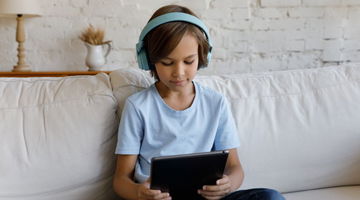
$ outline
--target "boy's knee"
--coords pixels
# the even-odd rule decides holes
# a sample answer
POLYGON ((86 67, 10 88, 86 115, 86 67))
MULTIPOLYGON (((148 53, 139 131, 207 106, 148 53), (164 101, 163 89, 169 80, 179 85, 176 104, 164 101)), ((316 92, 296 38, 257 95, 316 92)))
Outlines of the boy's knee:
POLYGON ((260 199, 265 200, 285 200, 285 199, 278 191, 271 189, 259 189, 262 191, 259 191, 258 195, 262 196, 261 197, 260 199))

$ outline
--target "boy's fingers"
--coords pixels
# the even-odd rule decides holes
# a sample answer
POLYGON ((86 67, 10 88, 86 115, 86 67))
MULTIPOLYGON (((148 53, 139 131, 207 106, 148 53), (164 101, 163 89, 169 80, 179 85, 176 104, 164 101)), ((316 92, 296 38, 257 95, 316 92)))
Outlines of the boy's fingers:
POLYGON ((165 199, 169 197, 170 196, 169 193, 162 193, 155 195, 154 198, 157 199, 165 199))
POLYGON ((217 180, 216 183, 217 185, 224 184, 229 182, 229 180, 228 176, 224 175, 223 176, 222 178, 217 180))
POLYGON ((155 190, 147 189, 144 193, 145 198, 148 199, 169 199, 170 195, 169 193, 163 193, 159 190, 155 190))
POLYGON ((224 183, 226 184, 216 185, 209 185, 203 186, 202 190, 207 191, 215 191, 226 190, 231 187, 229 183, 224 183))
POLYGON ((217 185, 205 185, 207 186, 203 186, 202 190, 205 191, 218 191, 219 190, 219 186, 217 185))
POLYGON ((161 194, 161 191, 159 190, 147 190, 146 193, 147 196, 155 196, 161 194))

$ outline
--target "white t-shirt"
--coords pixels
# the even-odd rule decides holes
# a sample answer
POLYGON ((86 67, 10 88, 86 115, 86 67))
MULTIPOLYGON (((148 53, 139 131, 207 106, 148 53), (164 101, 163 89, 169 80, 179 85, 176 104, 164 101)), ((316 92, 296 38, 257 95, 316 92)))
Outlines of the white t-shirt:
POLYGON ((207 152, 215 150, 224 150, 239 147, 239 142, 234 121, 226 100, 222 95, 208 88, 203 87, 193 81, 195 88, 195 97, 191 106, 185 110, 179 111, 173 109, 166 104, 159 94, 154 84, 148 88, 140 92, 131 95, 127 100, 124 107, 118 132, 118 140, 115 153, 127 155, 139 155, 135 170, 135 180, 138 182, 144 182, 150 175, 151 157, 200 152, 207 152))

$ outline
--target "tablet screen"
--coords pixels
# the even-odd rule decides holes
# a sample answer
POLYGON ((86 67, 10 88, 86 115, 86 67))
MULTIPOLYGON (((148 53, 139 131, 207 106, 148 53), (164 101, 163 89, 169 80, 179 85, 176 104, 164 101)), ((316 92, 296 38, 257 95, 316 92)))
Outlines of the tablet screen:
POLYGON ((210 152, 189 154, 185 154, 170 156, 155 157, 152 159, 151 170, 151 189, 158 189, 164 192, 169 192, 173 200, 182 199, 202 199, 202 197, 197 194, 197 190, 202 188, 205 185, 215 185, 217 180, 221 178, 223 175, 228 155, 228 151, 214 151, 210 152))

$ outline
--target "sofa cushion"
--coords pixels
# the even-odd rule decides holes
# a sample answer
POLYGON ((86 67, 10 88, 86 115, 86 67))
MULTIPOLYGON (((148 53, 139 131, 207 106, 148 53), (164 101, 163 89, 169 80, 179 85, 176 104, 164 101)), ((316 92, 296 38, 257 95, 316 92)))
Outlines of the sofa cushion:
MULTIPOLYGON (((336 186, 360 184, 360 66, 345 65, 323 68, 248 74, 217 75, 197 76, 195 80, 203 85, 214 89, 225 95, 229 101, 236 123, 241 146, 238 151, 245 173, 245 178, 242 188, 267 187, 286 192, 336 186)), ((149 86, 153 80, 148 74, 136 69, 121 69, 110 74, 115 96, 122 102, 129 94, 149 86), (118 80, 120 76, 122 80, 118 80)))
POLYGON ((290 193, 284 194, 284 197, 288 200, 359 200, 360 198, 360 186, 348 186, 344 187, 338 187, 328 188, 313 190, 297 192, 290 193))
POLYGON ((0 78, 0 85, 0 132, 0 199, 38 200, 49 199, 83 200, 94 199, 110 199, 115 197, 112 189, 112 176, 114 172, 114 156, 113 156, 118 120, 115 113, 117 102, 113 95, 108 75, 104 74, 99 74, 95 76, 85 76, 50 78, 0 78))

